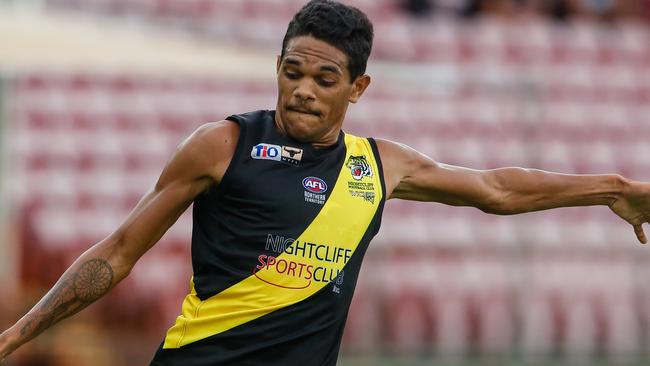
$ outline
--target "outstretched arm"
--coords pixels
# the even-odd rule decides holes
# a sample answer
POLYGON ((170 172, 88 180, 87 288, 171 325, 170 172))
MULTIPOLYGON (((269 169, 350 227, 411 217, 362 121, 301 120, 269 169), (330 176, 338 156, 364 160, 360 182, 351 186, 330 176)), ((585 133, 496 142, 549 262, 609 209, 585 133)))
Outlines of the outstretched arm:
POLYGON ((514 168, 504 168, 488 170, 476 170, 438 163, 407 146, 384 140, 377 141, 381 156, 389 198, 397 198, 420 201, 432 201, 459 206, 472 206, 488 213, 504 215, 523 213, 561 207, 597 205, 607 205, 618 215, 632 225, 639 241, 645 244, 647 240, 643 232, 642 224, 650 221, 650 184, 628 180, 618 175, 576 175, 555 173, 532 169, 514 168))
POLYGON ((57 322, 78 312, 104 295, 128 275, 139 258, 157 242, 168 229, 189 206, 195 197, 211 185, 219 182, 231 159, 239 131, 237 125, 232 122, 223 121, 216 123, 204 125, 179 146, 173 157, 167 164, 154 188, 144 196, 120 227, 108 237, 93 246, 79 257, 68 269, 49 292, 21 319, 12 327, 0 335, 0 360, 57 322))

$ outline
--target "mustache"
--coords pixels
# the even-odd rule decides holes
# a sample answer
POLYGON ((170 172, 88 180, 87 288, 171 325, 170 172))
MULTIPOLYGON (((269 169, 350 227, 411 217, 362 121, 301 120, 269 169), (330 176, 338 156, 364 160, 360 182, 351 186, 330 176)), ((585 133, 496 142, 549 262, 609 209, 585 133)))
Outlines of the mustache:
POLYGON ((288 104, 287 109, 292 111, 310 114, 317 116, 321 115, 320 114, 320 111, 316 110, 312 110, 301 106, 293 105, 289 105, 288 104))

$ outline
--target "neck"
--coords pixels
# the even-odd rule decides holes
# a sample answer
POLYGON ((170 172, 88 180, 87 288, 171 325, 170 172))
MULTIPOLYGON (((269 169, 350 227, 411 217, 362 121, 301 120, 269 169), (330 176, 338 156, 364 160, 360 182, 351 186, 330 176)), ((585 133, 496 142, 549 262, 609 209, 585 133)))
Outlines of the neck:
POLYGON ((330 132, 325 136, 317 142, 312 142, 311 144, 315 149, 319 149, 328 147, 333 145, 337 143, 339 134, 340 132, 340 127, 335 130, 330 132))

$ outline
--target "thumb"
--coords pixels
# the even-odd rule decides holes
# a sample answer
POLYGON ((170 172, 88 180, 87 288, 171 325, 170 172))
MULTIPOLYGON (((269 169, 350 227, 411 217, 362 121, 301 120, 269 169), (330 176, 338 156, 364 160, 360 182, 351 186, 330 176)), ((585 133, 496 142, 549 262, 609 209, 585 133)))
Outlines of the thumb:
POLYGON ((647 243, 647 239, 641 224, 635 224, 634 226, 633 224, 634 230, 638 240, 643 244, 645 244, 647 243))

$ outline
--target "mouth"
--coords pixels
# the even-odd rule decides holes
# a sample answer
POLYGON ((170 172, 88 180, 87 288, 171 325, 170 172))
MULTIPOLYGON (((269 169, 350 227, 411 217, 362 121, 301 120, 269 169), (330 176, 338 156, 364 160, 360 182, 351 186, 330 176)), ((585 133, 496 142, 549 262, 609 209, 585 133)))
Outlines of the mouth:
POLYGON ((287 106, 287 110, 290 111, 303 114, 307 114, 317 116, 321 115, 320 114, 320 113, 316 111, 313 111, 306 109, 298 107, 291 106, 287 106))

